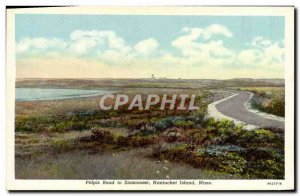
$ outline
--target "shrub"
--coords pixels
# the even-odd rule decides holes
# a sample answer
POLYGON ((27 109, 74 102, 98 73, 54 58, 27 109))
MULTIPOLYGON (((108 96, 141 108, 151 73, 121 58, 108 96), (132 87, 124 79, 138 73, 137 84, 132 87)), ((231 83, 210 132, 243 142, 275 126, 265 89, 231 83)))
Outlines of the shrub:
POLYGON ((243 157, 238 154, 244 150, 246 150, 238 146, 229 145, 225 146, 210 146, 206 148, 201 148, 195 151, 195 156, 194 161, 193 163, 195 167, 203 167, 207 169, 214 169, 212 170, 233 174, 242 173, 246 167, 247 162, 243 157))
POLYGON ((117 139, 117 145, 121 147, 143 147, 149 145, 156 144, 158 142, 158 138, 153 136, 147 136, 145 137, 137 135, 138 136, 128 136, 130 137, 119 136, 117 139))
POLYGON ((187 127, 193 127, 194 125, 198 123, 202 123, 203 121, 203 117, 200 113, 199 115, 193 116, 181 117, 183 116, 173 116, 161 119, 161 120, 155 122, 154 125, 158 130, 164 130, 168 128, 173 126, 189 128, 187 127))
POLYGON ((239 139, 239 143, 241 143, 243 145, 251 144, 255 142, 256 142, 257 138, 257 135, 255 131, 246 131, 242 133, 240 138, 239 139))
POLYGON ((251 167, 247 169, 246 174, 254 178, 265 179, 283 179, 284 177, 284 160, 278 161, 271 159, 258 159, 260 160, 255 160, 250 162, 251 167))
POLYGON ((174 125, 177 127, 189 128, 194 126, 194 122, 190 121, 177 120, 179 121, 175 121, 174 125))
POLYGON ((36 126, 33 122, 29 121, 25 120, 27 119, 16 119, 15 126, 16 133, 17 132, 39 132, 38 128, 37 130, 37 124, 36 126))
POLYGON ((192 140, 192 142, 198 145, 210 145, 216 142, 215 141, 215 140, 218 136, 218 130, 214 127, 208 127, 205 129, 201 129, 203 128, 198 129, 194 129, 190 130, 187 132, 187 136, 192 140))
POLYGON ((184 142, 182 141, 188 142, 189 140, 189 138, 185 135, 183 134, 183 130, 182 128, 172 127, 173 128, 168 128, 163 134, 163 138, 166 142, 170 143, 177 142, 184 142))
POLYGON ((220 166, 220 171, 227 173, 234 174, 239 174, 243 173, 246 168, 247 164, 247 161, 242 157, 239 154, 230 152, 230 154, 229 152, 221 163, 220 166))
MULTIPOLYGON (((166 159, 177 162, 183 162, 191 165, 197 168, 202 168, 228 174, 236 174, 245 176, 249 178, 281 178, 284 173, 284 150, 283 152, 284 142, 282 132, 274 132, 270 130, 263 129, 247 131, 243 130, 241 126, 235 126, 232 121, 224 120, 216 121, 212 119, 205 119, 202 127, 179 132, 185 137, 185 140, 179 140, 176 136, 176 130, 170 133, 173 136, 164 141, 173 142, 178 142, 173 144, 165 143, 164 147, 155 148, 152 156, 161 159, 166 159), (180 141, 185 143, 177 143, 180 141)), ((173 125, 177 126, 182 125, 183 122, 187 122, 186 117, 177 120, 173 125)), ((174 127, 173 128, 169 128, 164 132, 163 136, 168 136, 168 130, 179 129, 174 127)), ((174 122, 170 120, 171 124, 174 122)))
POLYGON ((15 131, 18 132, 42 132, 51 122, 52 124, 51 118, 47 116, 35 117, 31 117, 17 116, 15 120, 15 131))
POLYGON ((193 135, 193 139, 196 144, 201 144, 208 138, 207 134, 200 133, 196 133, 193 135))
POLYGON ((138 129, 147 123, 149 121, 146 119, 134 119, 130 118, 132 119, 128 119, 124 121, 124 125, 131 129, 138 129))
POLYGON ((114 111, 110 111, 109 114, 110 117, 114 117, 118 116, 118 115, 117 111, 113 110, 114 111))
POLYGON ((259 178, 278 179, 283 178, 284 172, 284 153, 283 149, 266 147, 251 147, 253 148, 249 148, 244 152, 242 153, 245 158, 248 162, 248 165, 246 169, 245 167, 244 174, 252 178, 259 178))
POLYGON ((49 130, 55 132, 61 132, 59 133, 65 132, 71 130, 79 131, 89 128, 88 124, 84 122, 81 121, 77 122, 67 121, 69 122, 61 122, 57 124, 56 123, 53 127, 52 125, 49 130))
POLYGON ((109 144, 113 143, 114 139, 114 137, 112 133, 106 130, 98 128, 93 128, 92 130, 92 134, 89 136, 84 137, 80 139, 81 141, 86 142, 96 142, 102 144, 109 144))
POLYGON ((192 153, 193 147, 191 145, 179 143, 177 145, 176 143, 169 148, 169 149, 164 152, 163 151, 164 157, 166 157, 168 159, 173 160, 177 162, 191 162, 190 159, 192 159, 192 153))
POLYGON ((204 126, 207 127, 216 127, 217 125, 217 121, 213 118, 208 118, 204 120, 204 126))
POLYGON ((262 97, 265 97, 267 95, 265 91, 257 91, 255 92, 258 96, 262 97))
MULTIPOLYGON (((56 132, 65 132, 71 130, 81 130, 89 128, 88 123, 85 122, 85 120, 81 120, 76 116, 79 114, 68 113, 65 115, 58 115, 31 117, 24 117, 22 116, 16 117, 15 128, 16 126, 16 132, 41 132, 45 131, 56 132)), ((85 119, 85 117, 80 116, 81 119, 85 119)))
POLYGON ((275 96, 277 97, 272 98, 270 102, 270 103, 263 109, 267 112, 275 115, 284 117, 285 115, 285 98, 284 96, 280 97, 282 96, 275 96))
POLYGON ((220 169, 219 164, 220 166, 219 160, 213 157, 197 155, 196 154, 190 162, 191 165, 196 168, 200 168, 212 170, 216 171, 220 169))
POLYGON ((256 133, 258 137, 258 140, 263 141, 271 141, 275 139, 275 134, 270 131, 262 129, 258 129, 260 130, 256 130, 256 133))
POLYGON ((52 131, 57 132, 64 132, 69 129, 70 125, 70 122, 68 125, 65 123, 59 123, 54 126, 52 131))
POLYGON ((171 117, 167 117, 169 118, 160 119, 162 120, 155 122, 154 126, 159 130, 164 130, 172 126, 173 126, 173 122, 171 117))
POLYGON ((154 144, 158 142, 157 137, 150 136, 146 137, 134 136, 133 137, 129 137, 131 145, 134 147, 143 147, 145 146, 154 144))
POLYGON ((150 121, 151 123, 155 123, 156 122, 160 120, 156 118, 151 118, 150 121))
POLYGON ((146 136, 154 134, 157 132, 156 128, 150 124, 147 124, 145 125, 140 128, 140 132, 139 133, 144 136, 146 136))
POLYGON ((270 95, 270 96, 255 94, 251 101, 251 105, 252 107, 262 111, 268 113, 283 117, 285 116, 285 96, 284 94, 274 95, 270 95))
POLYGON ((187 130, 186 134, 188 137, 192 137, 196 134, 198 133, 202 133, 203 132, 202 129, 191 129, 187 130))
POLYGON ((82 122, 84 121, 81 121, 77 122, 73 122, 70 128, 72 130, 76 130, 80 131, 86 129, 90 128, 89 127, 88 123, 82 122))
POLYGON ((109 131, 101 129, 94 128, 93 130, 92 128, 92 132, 91 139, 93 141, 98 141, 100 143, 112 143, 114 139, 113 134, 109 131))
POLYGON ((230 152, 241 152, 245 151, 245 149, 239 146, 233 145, 212 145, 205 148, 202 148, 198 149, 196 153, 200 155, 217 156, 224 156, 230 152))
POLYGON ((61 140, 56 140, 52 141, 51 146, 53 151, 54 150, 56 152, 64 152, 68 150, 71 150, 75 148, 74 143, 71 141, 60 139, 61 140))
POLYGON ((221 119, 221 120, 217 122, 217 128, 223 128, 227 129, 230 128, 234 128, 235 126, 233 122, 233 121, 225 119, 221 119))
POLYGON ((127 147, 131 145, 129 140, 128 137, 123 136, 119 136, 117 139, 117 145, 123 147, 127 147))

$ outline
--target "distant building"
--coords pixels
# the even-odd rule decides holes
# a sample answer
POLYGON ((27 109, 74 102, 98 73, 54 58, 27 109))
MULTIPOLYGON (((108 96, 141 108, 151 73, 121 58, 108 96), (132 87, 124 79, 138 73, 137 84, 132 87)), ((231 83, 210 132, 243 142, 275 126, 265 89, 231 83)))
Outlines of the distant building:
POLYGON ((155 79, 155 77, 153 73, 151 76, 151 79, 155 79))

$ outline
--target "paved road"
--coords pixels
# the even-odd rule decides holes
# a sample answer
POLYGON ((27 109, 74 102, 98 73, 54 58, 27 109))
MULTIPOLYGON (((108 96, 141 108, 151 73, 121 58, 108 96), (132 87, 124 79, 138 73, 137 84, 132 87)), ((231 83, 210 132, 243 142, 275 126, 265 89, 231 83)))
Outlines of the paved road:
POLYGON ((279 128, 284 129, 284 122, 265 118, 257 114, 250 112, 246 109, 244 104, 246 103, 249 98, 251 94, 246 92, 240 92, 238 95, 231 98, 216 105, 217 110, 225 115, 243 122, 254 125, 264 128, 279 128))

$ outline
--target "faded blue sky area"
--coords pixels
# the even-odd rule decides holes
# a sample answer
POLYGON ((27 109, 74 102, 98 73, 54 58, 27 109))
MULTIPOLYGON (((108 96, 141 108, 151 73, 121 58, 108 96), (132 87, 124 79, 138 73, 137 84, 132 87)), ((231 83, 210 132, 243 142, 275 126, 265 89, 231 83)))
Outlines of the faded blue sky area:
POLYGON ((218 79, 242 77, 253 78, 284 78, 284 17, 270 16, 184 16, 130 15, 65 15, 31 14, 17 14, 16 19, 16 33, 17 77, 22 78, 26 77, 91 78, 146 78, 154 74, 158 77, 181 78, 214 78, 218 79))

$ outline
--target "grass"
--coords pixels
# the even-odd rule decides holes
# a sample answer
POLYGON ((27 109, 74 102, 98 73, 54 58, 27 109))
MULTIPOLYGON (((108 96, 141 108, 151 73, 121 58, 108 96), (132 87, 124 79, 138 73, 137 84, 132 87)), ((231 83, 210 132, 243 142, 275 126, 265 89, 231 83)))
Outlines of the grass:
MULTIPOLYGON (((206 106, 211 102, 232 95, 232 91, 215 89, 205 90, 181 90, 182 91, 197 94, 196 104, 201 106, 199 111, 162 111, 157 107, 152 107, 151 112, 135 110, 129 112, 123 109, 116 111, 99 111, 97 107, 96 98, 92 98, 50 101, 16 103, 16 134, 15 138, 16 152, 16 179, 27 179, 132 179, 167 179, 171 178, 184 179, 202 178, 209 179, 232 179, 282 179, 284 175, 284 135, 282 130, 260 130, 245 131, 240 127, 235 126, 232 122, 224 120, 218 121, 206 117, 206 106)), ((129 94, 144 93, 145 89, 130 89, 129 94)), ((167 93, 178 92, 178 89, 172 89, 167 93)), ((156 91, 152 87, 151 91, 156 91)))
POLYGON ((267 94, 271 93, 269 94, 273 93, 271 94, 276 93, 284 93, 284 87, 241 87, 240 90, 246 91, 250 91, 250 92, 254 91, 259 92, 266 92, 267 94))
POLYGON ((254 93, 254 96, 251 101, 251 105, 252 107, 261 111, 283 117, 285 116, 285 94, 284 87, 254 87, 248 88, 250 87, 246 88, 241 88, 241 90, 249 91, 250 92, 254 93))
POLYGON ((194 168, 188 165, 183 165, 166 161, 168 160, 159 161, 142 157, 150 151, 146 149, 133 149, 128 151, 124 151, 117 153, 88 154, 83 152, 69 152, 57 155, 46 154, 35 159, 24 159, 16 158, 16 178, 19 179, 170 179, 168 178, 177 179, 233 179, 241 178, 240 176, 227 174, 220 174, 199 169, 194 168))
MULTIPOLYGON (((141 129, 132 133, 129 129, 127 134, 121 135, 113 129, 99 128, 94 128, 90 131, 73 133, 73 138, 70 134, 66 139, 57 136, 58 132, 50 138, 43 141, 43 145, 37 141, 34 133, 30 138, 29 134, 24 139, 24 134, 18 135, 17 140, 26 140, 32 144, 35 144, 36 148, 30 149, 23 145, 16 146, 18 151, 20 147, 26 152, 17 158, 27 160, 35 160, 44 157, 43 152, 47 152, 54 157, 67 153, 80 153, 84 151, 90 154, 117 153, 140 149, 146 150, 148 148, 152 149, 150 153, 146 153, 136 158, 150 158, 161 161, 167 160, 173 163, 184 164, 188 164, 194 168, 215 173, 238 176, 245 178, 266 179, 282 179, 284 175, 284 155, 283 150, 284 146, 283 133, 279 131, 261 129, 254 131, 244 131, 241 127, 237 127, 231 122, 226 120, 216 121, 212 119, 200 119, 195 118, 194 122, 190 120, 186 120, 181 119, 180 122, 193 122, 193 126, 176 126, 176 123, 170 124, 164 119, 160 120, 166 124, 166 129, 157 129, 149 134, 145 134, 145 130, 141 129), (32 156, 23 156, 27 153, 32 156)), ((155 127, 155 124, 149 125, 146 128, 155 127)), ((172 117, 167 117, 168 121, 172 121, 172 117)), ((178 117, 173 117, 175 123, 178 117)), ((186 118, 192 119, 190 116, 186 118)), ((149 179, 149 176, 144 177, 149 179)))

